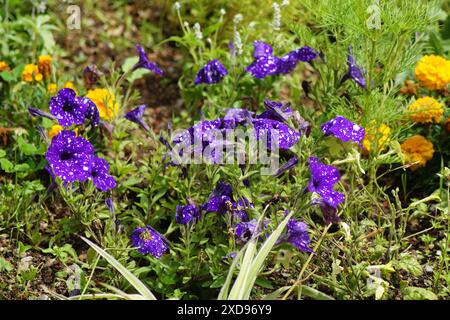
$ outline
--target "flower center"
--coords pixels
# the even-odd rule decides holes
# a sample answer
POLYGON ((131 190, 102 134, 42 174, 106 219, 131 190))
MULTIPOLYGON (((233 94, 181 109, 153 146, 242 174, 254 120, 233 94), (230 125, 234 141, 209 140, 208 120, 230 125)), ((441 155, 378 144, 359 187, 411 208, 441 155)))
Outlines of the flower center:
POLYGON ((152 236, 148 230, 146 229, 143 231, 142 231, 139 237, 144 240, 150 241, 151 239, 152 241, 152 236))
POLYGON ((70 152, 66 151, 62 152, 60 156, 60 160, 70 160, 73 156, 70 152))

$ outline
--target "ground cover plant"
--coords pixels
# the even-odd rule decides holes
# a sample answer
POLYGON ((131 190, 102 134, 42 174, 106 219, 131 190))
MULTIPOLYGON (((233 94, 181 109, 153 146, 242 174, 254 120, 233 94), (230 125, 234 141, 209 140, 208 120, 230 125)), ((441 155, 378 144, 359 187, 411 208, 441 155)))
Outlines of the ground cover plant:
POLYGON ((450 6, 446 1, 364 0, 242 1, 30 1, 2 0, 0 8, 0 266, 0 299, 291 299, 378 299, 448 299, 450 280, 449 152, 450 6))

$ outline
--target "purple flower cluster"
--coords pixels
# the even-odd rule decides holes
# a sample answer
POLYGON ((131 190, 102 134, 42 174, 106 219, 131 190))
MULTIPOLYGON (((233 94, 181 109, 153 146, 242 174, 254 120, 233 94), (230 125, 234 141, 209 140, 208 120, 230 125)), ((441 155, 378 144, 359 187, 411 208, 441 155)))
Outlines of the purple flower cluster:
POLYGON ((78 137, 73 131, 66 130, 62 130, 53 138, 45 156, 51 167, 51 172, 60 177, 64 182, 69 183, 76 181, 82 182, 91 179, 96 187, 100 190, 105 192, 115 187, 116 183, 113 177, 109 175, 109 166, 106 160, 96 157, 94 153, 94 149, 91 143, 82 137, 78 137))
MULTIPOLYGON (((208 155, 212 158, 206 160, 215 164, 223 163, 223 149, 228 145, 234 145, 236 141, 227 141, 227 130, 235 129, 239 127, 251 129, 256 140, 263 140, 267 141, 267 149, 272 151, 275 147, 284 150, 288 150, 300 139, 301 133, 293 129, 285 122, 295 114, 289 106, 280 103, 266 100, 265 103, 267 110, 260 114, 256 115, 252 112, 244 109, 228 109, 224 117, 213 120, 204 120, 176 135, 173 139, 173 145, 177 147, 179 151, 177 156, 182 157, 186 151, 190 155, 195 154, 208 155), (204 150, 209 147, 212 154, 205 154, 204 150)), ((170 163, 178 164, 173 148, 169 144, 172 154, 170 163)))
POLYGON ((291 72, 296 66, 298 62, 310 62, 318 57, 318 53, 308 46, 305 46, 297 50, 292 51, 281 57, 277 57, 273 55, 273 48, 269 45, 261 41, 256 41, 253 43, 254 47, 254 62, 247 67, 246 71, 252 74, 256 78, 264 78, 273 75, 285 74, 291 72))

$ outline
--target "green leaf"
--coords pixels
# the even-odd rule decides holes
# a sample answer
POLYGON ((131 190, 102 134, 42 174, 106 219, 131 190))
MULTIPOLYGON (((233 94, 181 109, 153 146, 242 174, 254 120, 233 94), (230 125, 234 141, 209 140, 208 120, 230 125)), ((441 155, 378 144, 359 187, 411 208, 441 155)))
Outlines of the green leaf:
POLYGON ((14 167, 13 171, 16 172, 25 172, 29 171, 30 167, 27 163, 21 163, 23 164, 18 164, 14 165, 14 167))
POLYGON ((255 282, 257 285, 267 289, 274 289, 274 288, 271 281, 266 278, 262 277, 258 277, 255 282))
POLYGON ((213 281, 213 282, 210 286, 210 288, 216 288, 223 287, 221 286, 225 283, 226 277, 224 276, 220 276, 222 277, 219 277, 213 281))
POLYGON ((9 82, 13 80, 14 80, 14 79, 13 75, 9 72, 8 71, 4 71, 0 73, 0 76, 4 81, 9 82))
POLYGON ((302 288, 302 294, 310 298, 317 300, 335 300, 334 298, 316 289, 312 288, 308 286, 303 285, 302 288))
POLYGON ((438 297, 432 292, 428 290, 423 288, 415 287, 409 286, 411 287, 406 287, 401 290, 404 299, 407 300, 438 300, 438 297))
POLYGON ((139 60, 139 58, 135 56, 134 57, 130 57, 126 59, 125 60, 122 65, 122 68, 123 72, 129 72, 132 68, 139 60))
POLYGON ((0 161, 0 166, 5 172, 9 173, 13 172, 14 165, 7 159, 5 158, 1 158, 0 161))
POLYGON ((34 145, 29 143, 24 140, 22 136, 20 136, 17 140, 18 145, 21 152, 26 155, 33 155, 37 153, 37 149, 34 145))
POLYGON ((5 151, 2 149, 0 149, 0 158, 2 158, 6 155, 6 151, 5 151))
POLYGON ((0 272, 4 271, 8 272, 12 270, 13 268, 11 264, 2 257, 0 257, 0 272))
POLYGON ((404 270, 408 272, 410 274, 417 277, 418 276, 422 275, 423 270, 421 265, 414 256, 408 255, 404 255, 401 259, 397 264, 399 268, 404 270))
POLYGON ((52 32, 49 30, 40 30, 40 34, 43 40, 45 49, 49 52, 52 52, 55 46, 55 41, 52 32))

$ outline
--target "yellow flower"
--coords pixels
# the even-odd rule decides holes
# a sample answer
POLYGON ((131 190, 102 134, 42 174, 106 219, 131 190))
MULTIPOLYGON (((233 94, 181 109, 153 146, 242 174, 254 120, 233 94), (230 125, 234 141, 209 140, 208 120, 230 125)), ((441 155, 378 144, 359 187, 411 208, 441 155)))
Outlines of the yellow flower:
POLYGON ((43 77, 41 73, 40 73, 37 65, 33 64, 27 64, 24 69, 22 73, 22 79, 27 82, 33 82, 33 80, 40 81, 42 81, 43 77))
POLYGON ((0 61, 0 72, 7 71, 11 70, 10 69, 9 65, 5 62, 4 61, 0 61))
POLYGON ((416 135, 409 138, 402 143, 401 146, 402 151, 405 156, 406 163, 412 164, 411 169, 414 170, 422 166, 425 166, 426 162, 432 159, 434 152, 433 144, 421 135, 416 135))
POLYGON ((44 56, 39 56, 38 61, 38 65, 39 71, 46 79, 50 77, 52 69, 52 60, 51 56, 47 55, 42 55, 44 56))
POLYGON ((59 125, 53 125, 49 131, 48 130, 48 135, 50 139, 54 139, 52 138, 57 135, 62 129, 63 131, 63 127, 59 125))
POLYGON ((117 112, 119 107, 115 100, 114 94, 110 92, 106 89, 98 88, 99 89, 89 90, 86 97, 92 100, 96 105, 99 111, 100 116, 102 119, 111 120, 117 112))
POLYGON ((57 85, 54 83, 50 83, 47 88, 48 92, 53 95, 57 92, 57 85))
POLYGON ((66 85, 65 83, 64 88, 69 88, 75 91, 76 94, 78 95, 77 89, 76 91, 74 84, 73 83, 69 81, 70 82, 66 82, 66 85))
MULTIPOLYGON (((60 131, 64 129, 62 126, 58 125, 53 125, 49 131, 48 130, 48 135, 50 139, 54 139, 52 138, 57 135, 60 131)), ((75 131, 76 136, 78 136, 78 128, 75 128, 74 133, 75 131)))
POLYGON ((408 107, 408 111, 410 114, 410 118, 414 121, 420 123, 429 123, 433 122, 433 120, 437 123, 441 121, 442 115, 444 114, 444 110, 443 105, 433 98, 427 96, 422 98, 418 99, 408 107))
POLYGON ((450 61, 440 56, 432 55, 426 55, 420 59, 415 68, 415 77, 427 88, 431 90, 435 90, 444 89, 449 82, 450 84, 450 61))
POLYGON ((368 154, 371 150, 377 151, 377 150, 381 151, 385 150, 390 141, 390 135, 391 131, 390 127, 385 124, 381 124, 378 128, 373 120, 370 124, 369 128, 366 129, 365 136, 363 142, 364 149, 363 150, 363 154, 368 154))

